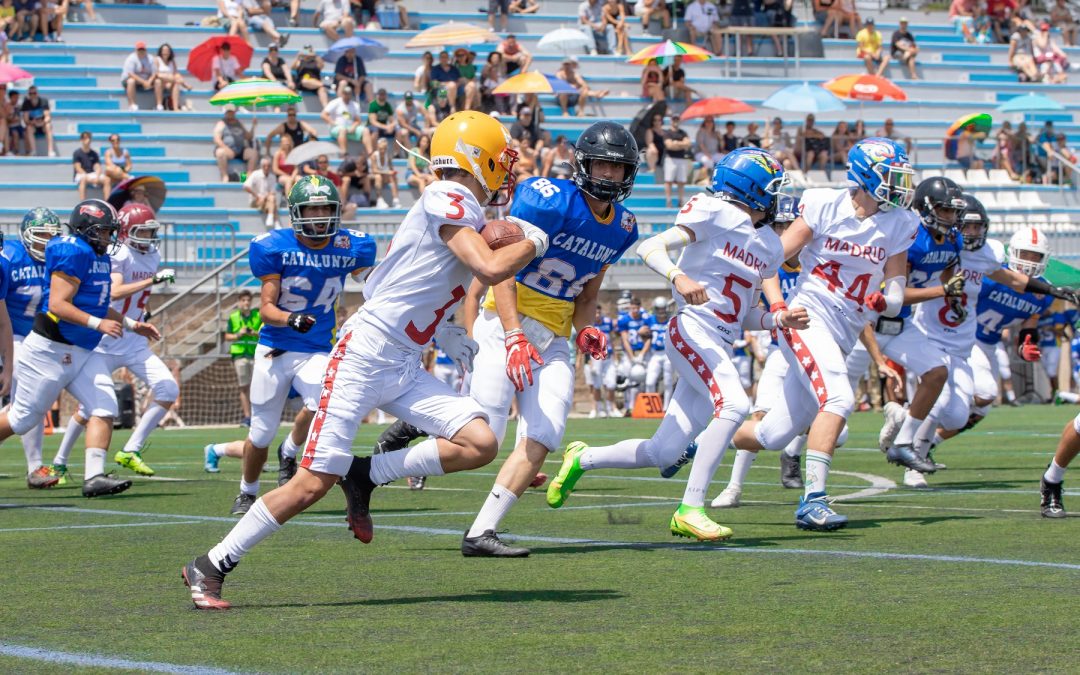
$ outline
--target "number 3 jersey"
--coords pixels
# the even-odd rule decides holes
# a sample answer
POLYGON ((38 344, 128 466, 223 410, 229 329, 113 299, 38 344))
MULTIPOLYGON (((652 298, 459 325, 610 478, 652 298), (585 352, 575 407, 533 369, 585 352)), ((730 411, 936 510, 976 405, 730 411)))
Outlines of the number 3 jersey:
POLYGON ((862 220, 857 218, 850 193, 845 189, 811 189, 805 191, 800 202, 800 215, 814 235, 799 255, 802 272, 793 298, 787 304, 806 308, 812 321, 825 325, 844 353, 850 352, 861 331, 874 313, 864 306, 866 296, 879 289, 883 280, 885 263, 891 256, 907 251, 914 243, 920 219, 913 211, 901 209, 880 211, 862 220))
POLYGON ((45 274, 45 264, 34 259, 26 249, 21 240, 6 240, 3 246, 3 257, 8 263, 8 289, 6 301, 14 335, 24 337, 29 334, 32 329, 35 315, 39 309, 43 293, 45 274))
POLYGON ((784 259, 783 245, 771 227, 755 228, 747 213, 720 198, 699 194, 691 198, 678 214, 675 223, 693 232, 696 240, 684 248, 676 264, 691 279, 706 288, 708 299, 704 305, 689 305, 676 290, 672 293, 682 313, 696 314, 708 324, 716 327, 729 346, 743 337, 742 321, 748 310, 756 304, 762 279, 775 276, 784 259))
POLYGON ((1005 256, 1004 245, 995 240, 989 240, 976 251, 961 251, 959 272, 965 280, 964 292, 959 299, 968 315, 960 321, 945 297, 921 303, 915 309, 912 320, 915 326, 933 342, 941 347, 948 354, 966 358, 975 344, 977 323, 976 309, 984 277, 1001 269, 1005 256))
MULTIPOLYGON (((606 267, 619 259, 638 238, 636 219, 631 212, 618 203, 612 204, 607 217, 601 218, 593 212, 579 188, 570 180, 531 177, 519 184, 515 192, 510 214, 542 229, 549 236, 549 247, 544 256, 533 260, 516 275, 518 312, 535 319, 559 336, 566 337, 570 335, 575 300, 587 282, 597 276, 606 267)), ((495 306, 493 296, 489 293, 483 307, 494 310, 495 306)))
POLYGON ((309 247, 300 242, 292 229, 278 229, 252 239, 249 250, 249 258, 252 274, 261 280, 276 277, 280 279, 280 291, 277 306, 286 312, 302 312, 314 315, 317 321, 307 333, 300 333, 286 326, 274 326, 264 323, 260 332, 259 343, 275 349, 307 353, 328 352, 332 346, 336 328, 335 304, 348 275, 374 264, 376 249, 375 241, 365 234, 346 229, 341 230, 318 248, 309 247))
POLYGON ((370 275, 364 287, 365 302, 359 311, 365 321, 379 326, 390 335, 407 345, 415 345, 418 350, 432 340, 437 329, 453 315, 455 308, 464 297, 473 277, 471 269, 455 255, 441 238, 440 231, 443 225, 467 227, 479 232, 485 224, 483 209, 469 189, 459 183, 448 181, 436 181, 427 187, 406 215, 394 236, 386 256, 370 275))
MULTIPOLYGON (((121 245, 116 254, 111 256, 112 274, 122 276, 121 284, 130 284, 150 278, 156 273, 160 262, 160 253, 156 250, 145 252, 138 251, 127 245, 121 245)), ((126 329, 120 339, 104 336, 96 350, 115 355, 133 353, 147 344, 147 338, 126 329)), ((145 308, 151 292, 150 287, 126 297, 112 302, 112 308, 121 314, 136 321, 141 321, 145 313, 145 308)))

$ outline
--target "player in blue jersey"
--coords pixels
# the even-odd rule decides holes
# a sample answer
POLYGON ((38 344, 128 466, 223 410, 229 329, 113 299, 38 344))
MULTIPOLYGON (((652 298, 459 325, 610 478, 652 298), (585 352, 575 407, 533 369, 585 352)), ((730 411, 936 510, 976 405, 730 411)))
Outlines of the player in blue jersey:
POLYGON ((291 228, 271 231, 251 240, 249 258, 252 274, 262 282, 260 312, 263 323, 256 352, 251 386, 252 422, 245 444, 240 491, 230 513, 244 515, 258 498, 259 474, 267 459, 267 451, 277 432, 288 391, 293 387, 303 399, 305 408, 296 419, 293 428, 278 447, 279 485, 286 483, 296 473, 296 454, 304 441, 319 401, 324 377, 337 328, 336 303, 348 276, 359 277, 375 263, 376 247, 373 238, 352 230, 340 230, 341 201, 334 184, 318 176, 305 176, 289 192, 291 228))
POLYGON ((473 336, 480 345, 471 382, 471 395, 483 408, 497 437, 503 439, 508 411, 516 388, 519 408, 517 444, 499 472, 491 492, 463 540, 461 549, 464 556, 499 557, 524 557, 530 550, 506 545, 495 534, 499 524, 520 495, 530 486, 549 454, 560 446, 574 391, 574 368, 567 339, 575 328, 577 348, 593 358, 604 359, 608 353, 607 336, 590 322, 595 318, 597 297, 606 272, 638 238, 636 217, 619 203, 630 195, 638 165, 638 147, 633 138, 621 125, 600 121, 587 128, 576 142, 576 168, 572 180, 529 178, 517 187, 509 217, 536 225, 548 234, 550 243, 546 254, 533 260, 514 278, 492 287, 473 326, 473 336))
POLYGON ((21 357, 16 366, 17 378, 22 382, 8 411, 0 414, 0 442, 12 435, 29 433, 40 421, 65 387, 89 413, 86 437, 86 465, 83 495, 89 497, 119 493, 131 486, 131 482, 104 475, 104 465, 117 408, 111 375, 101 355, 94 351, 103 336, 120 337, 126 329, 155 341, 161 337, 152 325, 124 317, 110 306, 111 266, 108 251, 115 245, 118 223, 115 208, 102 200, 87 200, 75 205, 69 220, 71 235, 51 238, 45 247, 45 283, 39 312, 35 316, 31 333, 24 339, 21 357))
MULTIPOLYGON (((932 443, 932 448, 976 424, 986 416, 998 395, 997 381, 995 375, 999 347, 1003 352, 1002 334, 1008 325, 1019 324, 1016 348, 1024 361, 1036 361, 1045 356, 1038 348, 1036 328, 1041 316, 1048 312, 1054 301, 1053 296, 1018 290, 987 277, 982 282, 976 307, 976 340, 971 352, 970 362, 974 381, 974 400, 967 426, 958 430, 938 429, 932 443)), ((1010 240, 1008 269, 1045 282, 1042 276, 1050 259, 1050 250, 1045 237, 1037 228, 1025 227, 1015 233, 1010 240)))
POLYGON ((646 363, 645 392, 658 392, 658 387, 662 384, 662 398, 665 411, 671 397, 674 385, 674 377, 671 363, 666 351, 668 335, 668 323, 670 316, 669 305, 674 305, 674 300, 669 296, 656 296, 652 304, 652 312, 653 322, 651 326, 652 340, 646 363))
POLYGON ((589 418, 616 416, 618 412, 615 401, 616 376, 612 342, 615 325, 614 319, 604 314, 602 305, 597 304, 592 325, 603 333, 608 343, 606 355, 603 359, 592 358, 582 351, 578 352, 577 367, 584 365, 585 379, 589 387, 592 403, 592 408, 589 414, 589 418))
POLYGON ((642 300, 635 296, 630 299, 627 311, 620 313, 616 321, 616 326, 625 359, 623 365, 625 372, 619 373, 628 379, 628 385, 624 392, 624 406, 626 411, 632 410, 637 394, 640 390, 646 376, 645 363, 652 345, 642 337, 642 329, 651 327, 655 321, 651 315, 643 309, 642 300))
MULTIPOLYGON (((168 268, 160 269, 161 255, 158 248, 163 228, 152 209, 144 204, 130 203, 119 210, 119 246, 111 252, 112 276, 111 296, 114 310, 137 321, 143 319, 153 285, 175 281, 175 270, 168 268)), ((120 466, 145 476, 153 475, 155 471, 143 461, 141 453, 150 434, 156 430, 180 394, 179 386, 171 371, 161 358, 152 352, 147 340, 137 335, 127 334, 119 339, 108 337, 101 340, 95 351, 103 353, 110 373, 123 368, 147 385, 153 401, 143 412, 124 447, 115 454, 114 461, 120 466)), ((66 477, 68 456, 85 428, 86 412, 81 406, 68 423, 52 466, 53 471, 66 477)))
MULTIPOLYGON (((39 207, 31 210, 25 214, 20 226, 20 235, 18 239, 6 239, 3 244, 3 256, 8 266, 8 287, 6 303, 13 331, 14 353, 14 362, 20 362, 24 340, 32 330, 34 318, 38 311, 44 291, 45 267, 45 247, 50 239, 63 233, 60 218, 49 209, 39 207)), ((44 427, 40 419, 36 425, 21 437, 28 468, 27 485, 34 490, 61 484, 62 477, 54 473, 51 467, 41 465, 44 427)), ((13 380, 12 389, 17 388, 18 382, 13 380)))

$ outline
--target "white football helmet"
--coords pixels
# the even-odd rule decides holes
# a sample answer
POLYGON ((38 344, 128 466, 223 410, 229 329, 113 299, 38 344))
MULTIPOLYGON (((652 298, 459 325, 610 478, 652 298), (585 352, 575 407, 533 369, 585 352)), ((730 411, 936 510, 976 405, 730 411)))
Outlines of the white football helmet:
POLYGON ((644 384, 646 377, 646 367, 640 363, 636 363, 631 366, 629 376, 629 380, 636 385, 644 384))
POLYGON ((1009 254, 1008 267, 1013 271, 1033 277, 1041 276, 1045 272, 1050 256, 1050 247, 1047 238, 1038 228, 1028 226, 1020 229, 1011 236, 1009 243, 1009 254), (1039 255, 1039 259, 1024 259, 1019 255, 1023 252, 1039 255))

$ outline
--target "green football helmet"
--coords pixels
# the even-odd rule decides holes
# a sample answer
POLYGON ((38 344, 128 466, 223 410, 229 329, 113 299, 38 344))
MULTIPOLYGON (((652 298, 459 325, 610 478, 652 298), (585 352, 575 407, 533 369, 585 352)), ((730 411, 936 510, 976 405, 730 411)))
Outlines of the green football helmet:
POLYGON ((334 236, 339 230, 341 211, 341 200, 338 190, 329 179, 318 175, 307 175, 300 178, 293 186, 288 195, 288 201, 291 224, 296 235, 312 239, 322 239, 334 236), (305 207, 331 206, 331 214, 312 217, 304 215, 305 207))
POLYGON ((44 207, 36 207, 25 214, 20 226, 20 237, 28 253, 39 262, 45 262, 45 245, 55 236, 59 236, 63 234, 61 219, 51 210, 44 207))

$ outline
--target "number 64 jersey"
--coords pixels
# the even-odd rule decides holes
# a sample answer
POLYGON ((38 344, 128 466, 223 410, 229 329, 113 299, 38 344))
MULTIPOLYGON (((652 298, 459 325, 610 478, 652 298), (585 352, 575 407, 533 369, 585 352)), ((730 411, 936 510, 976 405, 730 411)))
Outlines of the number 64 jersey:
POLYGON ((691 279, 705 287, 709 300, 703 305, 688 305, 678 292, 672 292, 681 312, 697 314, 709 325, 714 326, 729 346, 743 336, 742 322, 748 310, 756 305, 762 279, 775 276, 784 259, 783 247, 779 238, 770 226, 755 228, 748 214, 720 198, 699 194, 691 198, 678 213, 675 224, 693 232, 696 240, 684 248, 676 264, 691 279))
POLYGON ((261 235, 252 240, 249 250, 249 258, 252 274, 262 280, 272 277, 280 277, 278 307, 289 312, 305 312, 315 316, 316 322, 308 332, 300 333, 287 327, 264 324, 260 332, 259 343, 274 349, 304 353, 326 353, 333 345, 336 327, 336 303, 348 275, 374 264, 376 247, 373 239, 365 234, 343 228, 318 248, 311 248, 300 242, 292 229, 284 228, 261 235))
POLYGON ((877 316, 864 305, 866 296, 879 289, 883 280, 885 263, 891 256, 907 251, 915 241, 920 218, 912 211, 904 209, 881 211, 861 220, 857 218, 849 191, 845 189, 810 189, 805 191, 800 202, 800 215, 813 234, 813 238, 802 250, 799 258, 802 271, 794 296, 788 303, 806 308, 812 321, 824 325, 844 353, 849 353, 866 323, 877 316))

